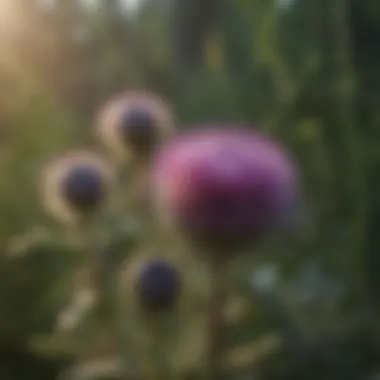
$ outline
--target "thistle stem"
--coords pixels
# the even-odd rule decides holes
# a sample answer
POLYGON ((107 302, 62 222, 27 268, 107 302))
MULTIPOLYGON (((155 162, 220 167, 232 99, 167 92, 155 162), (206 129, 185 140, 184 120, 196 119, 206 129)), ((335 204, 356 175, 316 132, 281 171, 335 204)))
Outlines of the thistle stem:
POLYGON ((94 227, 90 221, 85 221, 77 227, 81 237, 81 246, 84 262, 84 283, 80 284, 85 288, 94 290, 95 296, 95 315, 97 325, 106 339, 107 350, 112 348, 117 344, 118 334, 115 327, 116 323, 115 297, 114 292, 115 291, 111 273, 107 273, 108 269, 102 259, 100 250, 101 248, 98 241, 94 227))
POLYGON ((165 344, 167 340, 167 337, 165 325, 165 318, 156 318, 152 319, 148 317, 145 322, 149 341, 149 352, 148 352, 150 364, 150 368, 151 372, 149 377, 153 380, 170 380, 172 377, 172 373, 168 359, 166 356, 165 344))
POLYGON ((85 269, 86 275, 87 273, 86 283, 83 285, 94 289, 97 295, 97 299, 99 297, 101 292, 100 275, 100 259, 97 245, 94 239, 93 227, 89 221, 84 221, 82 224, 78 225, 78 232, 80 233, 81 241, 81 247, 84 263, 85 269))
POLYGON ((207 349, 207 358, 206 362, 207 368, 207 376, 208 380, 220 380, 221 376, 221 371, 224 352, 224 333, 225 327, 224 312, 227 300, 228 280, 226 275, 227 269, 227 261, 213 255, 212 259, 211 268, 212 273, 211 276, 212 280, 211 289, 211 297, 208 310, 207 323, 208 344, 207 349))

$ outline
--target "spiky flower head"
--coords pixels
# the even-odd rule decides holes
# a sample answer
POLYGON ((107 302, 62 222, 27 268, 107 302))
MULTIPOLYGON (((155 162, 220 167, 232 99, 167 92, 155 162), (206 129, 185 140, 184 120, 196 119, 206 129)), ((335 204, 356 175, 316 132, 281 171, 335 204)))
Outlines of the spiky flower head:
POLYGON ((140 161, 147 158, 159 143, 163 141, 173 130, 174 124, 173 115, 166 102, 157 95, 151 93, 140 91, 134 91, 124 93, 113 98, 105 104, 99 115, 97 122, 97 131, 101 140, 114 155, 121 161, 140 161))
POLYGON ((124 273, 121 277, 122 281, 121 288, 127 292, 122 296, 127 305, 128 310, 137 312, 149 317, 165 312, 169 312, 176 308, 179 302, 183 286, 183 277, 179 269, 179 265, 166 255, 158 255, 149 249, 148 251, 138 252, 133 255, 132 259, 127 261, 124 273))
POLYGON ((103 204, 114 181, 114 171, 111 165, 101 157, 95 153, 83 150, 71 152, 59 158, 48 166, 44 172, 42 181, 43 187, 43 200, 48 211, 57 219, 68 223, 77 221, 92 216, 103 204))
POLYGON ((140 307, 145 310, 153 313, 158 312, 171 310, 177 302, 180 290, 180 276, 178 270, 169 261, 157 259, 152 259, 144 262, 135 278, 135 289, 140 307))
POLYGON ((247 128, 231 126, 199 125, 193 130, 169 141, 157 153, 154 160, 152 174, 152 194, 159 218, 167 224, 195 242, 221 249, 238 249, 246 245, 260 241, 272 228, 285 221, 290 214, 298 193, 298 176, 295 164, 281 144, 257 132, 253 132, 247 128))

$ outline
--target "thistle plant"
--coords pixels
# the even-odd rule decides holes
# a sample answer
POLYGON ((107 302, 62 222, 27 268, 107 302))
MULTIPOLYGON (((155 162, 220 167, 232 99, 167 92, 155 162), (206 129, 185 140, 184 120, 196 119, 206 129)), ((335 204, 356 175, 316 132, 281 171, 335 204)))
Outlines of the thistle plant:
POLYGON ((154 163, 152 187, 158 216, 170 230, 182 235, 196 251, 203 252, 210 267, 211 284, 211 297, 208 310, 208 348, 206 364, 209 378, 221 378, 224 349, 223 335, 224 329, 224 312, 226 307, 229 276, 229 267, 236 254, 249 247, 255 248, 262 238, 275 226, 284 221, 294 203, 298 188, 295 166, 283 148, 263 135, 252 133, 247 128, 218 125, 201 125, 171 141, 158 152, 154 163))
MULTIPOLYGON (((107 196, 116 185, 115 176, 118 168, 134 165, 139 169, 128 172, 118 196, 125 197, 142 169, 145 173, 139 195, 143 195, 142 206, 150 210, 147 222, 157 230, 150 236, 140 236, 133 248, 125 252, 125 262, 119 262, 111 268, 100 260, 97 265, 108 271, 106 278, 113 283, 112 292, 98 292, 100 297, 118 300, 117 308, 105 303, 114 315, 111 323, 117 323, 107 353, 117 357, 121 363, 119 379, 204 378, 211 380, 227 377, 226 358, 231 349, 226 339, 228 298, 233 290, 230 271, 239 256, 259 249, 260 244, 274 229, 287 223, 290 218, 299 193, 299 182, 297 168, 291 156, 280 143, 248 126, 213 124, 190 125, 190 132, 174 132, 174 118, 168 106, 156 95, 139 92, 128 92, 112 99, 102 109, 95 124, 96 131, 114 163, 113 167, 96 153, 74 153, 63 157, 51 165, 45 175, 44 186, 44 199, 49 211, 60 220, 77 228, 84 225, 88 227, 80 230, 87 238, 85 247, 87 264, 112 241, 114 232, 102 218, 101 207, 107 209, 107 196), (175 362, 169 357, 174 350, 176 354, 186 346, 181 334, 181 320, 186 296, 186 286, 193 286, 187 279, 187 263, 177 259, 182 255, 189 255, 190 261, 207 266, 210 280, 206 303, 197 304, 190 310, 205 317, 202 336, 204 351, 192 370, 175 362), (106 241, 98 243, 96 226, 101 226, 106 241), (183 241, 181 248, 170 244, 170 239, 183 241), (145 350, 142 343, 147 338, 152 349, 145 350), (162 235, 168 243, 166 247, 162 247, 162 235)), ((121 213, 136 213, 136 209, 124 208, 121 213)), ((102 285, 93 282, 94 289, 102 285)))

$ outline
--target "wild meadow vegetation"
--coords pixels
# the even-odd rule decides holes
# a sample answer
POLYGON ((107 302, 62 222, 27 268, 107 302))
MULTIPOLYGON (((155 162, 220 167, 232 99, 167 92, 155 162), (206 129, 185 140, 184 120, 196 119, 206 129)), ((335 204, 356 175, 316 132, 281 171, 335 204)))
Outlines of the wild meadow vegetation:
POLYGON ((378 356, 380 342, 378 290, 380 205, 380 76, 380 6, 376 0, 141 0, 135 9, 115 0, 79 1, 4 0, 0 8, 0 173, 0 378, 5 380, 248 379, 273 380, 332 379, 373 380, 380 376, 378 356))

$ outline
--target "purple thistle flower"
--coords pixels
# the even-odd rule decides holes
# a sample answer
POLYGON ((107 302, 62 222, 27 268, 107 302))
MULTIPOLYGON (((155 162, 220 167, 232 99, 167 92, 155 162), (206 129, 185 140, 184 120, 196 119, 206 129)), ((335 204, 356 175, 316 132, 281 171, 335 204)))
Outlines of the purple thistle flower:
POLYGON ((158 213, 185 234, 202 243, 206 242, 223 247, 234 247, 257 241, 273 228, 285 220, 287 215, 294 205, 298 191, 297 174, 294 164, 281 145, 258 133, 244 128, 215 128, 211 125, 201 125, 196 130, 184 134, 169 142, 158 152, 154 162, 152 184, 154 200, 158 207, 158 213))

